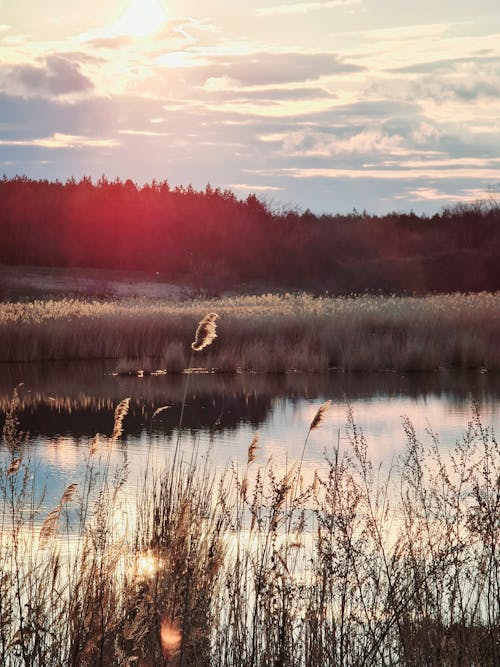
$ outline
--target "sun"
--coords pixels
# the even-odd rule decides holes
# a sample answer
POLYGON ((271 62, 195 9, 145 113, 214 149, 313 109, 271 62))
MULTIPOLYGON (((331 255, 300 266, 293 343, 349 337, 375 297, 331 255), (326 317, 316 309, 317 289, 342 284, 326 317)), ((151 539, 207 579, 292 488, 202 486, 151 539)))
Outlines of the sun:
POLYGON ((166 14, 157 0, 132 0, 126 10, 114 25, 112 30, 115 34, 141 37, 149 35, 157 31, 166 18, 166 14))

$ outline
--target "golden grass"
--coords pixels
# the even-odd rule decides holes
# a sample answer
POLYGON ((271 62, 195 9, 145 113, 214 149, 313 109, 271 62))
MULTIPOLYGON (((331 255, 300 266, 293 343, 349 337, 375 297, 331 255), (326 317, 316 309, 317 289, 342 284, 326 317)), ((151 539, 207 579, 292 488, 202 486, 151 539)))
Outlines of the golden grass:
POLYGON ((216 331, 216 321, 219 316, 215 313, 208 313, 200 322, 196 330, 195 336, 195 340, 191 345, 192 351, 200 351, 211 344, 217 336, 216 331))
POLYGON ((401 370, 435 370, 440 367, 500 369, 500 293, 438 295, 425 297, 367 296, 343 298, 316 298, 306 294, 246 296, 206 300, 177 301, 144 299, 101 301, 67 299, 0 304, 0 361, 27 361, 69 359, 115 359, 120 372, 163 369, 178 373, 189 366, 191 333, 204 313, 215 311, 220 315, 218 336, 209 349, 200 353, 198 365, 226 372, 249 370, 258 372, 325 371, 332 367, 350 371, 401 370))

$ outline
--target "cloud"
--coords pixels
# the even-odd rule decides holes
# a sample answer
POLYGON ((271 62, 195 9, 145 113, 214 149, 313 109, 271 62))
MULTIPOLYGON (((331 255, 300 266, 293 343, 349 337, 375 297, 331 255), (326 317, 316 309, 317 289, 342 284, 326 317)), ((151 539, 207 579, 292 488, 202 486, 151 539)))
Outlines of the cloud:
POLYGON ((92 81, 80 72, 79 65, 58 55, 50 55, 45 58, 43 65, 23 64, 4 66, 1 70, 4 74, 4 89, 14 88, 27 95, 62 95, 90 91, 93 87, 92 81))
POLYGON ((387 71, 399 73, 424 73, 433 73, 453 69, 462 64, 486 64, 490 63, 495 64, 500 64, 500 55, 472 55, 462 57, 439 59, 417 63, 403 67, 393 68, 389 68, 387 71))
POLYGON ((80 43, 83 48, 87 47, 113 51, 123 49, 127 47, 134 47, 136 53, 143 52, 149 58, 160 56, 164 53, 163 44, 170 51, 196 45, 202 37, 203 46, 207 47, 211 41, 211 35, 217 33, 217 28, 207 21, 188 17, 184 17, 179 19, 169 20, 160 23, 152 34, 145 35, 137 34, 131 34, 117 30, 116 26, 110 29, 98 29, 80 34, 80 43))
POLYGON ((483 81, 472 81, 474 82, 451 85, 444 89, 450 94, 456 98, 465 101, 470 101, 486 97, 500 98, 500 84, 496 84, 483 81))
POLYGON ((57 56, 71 62, 87 64, 102 65, 108 63, 108 60, 102 57, 89 53, 85 51, 58 51, 57 56))
POLYGON ((165 53, 157 58, 144 77, 135 82, 134 91, 149 96, 161 97, 170 104, 179 104, 184 107, 214 103, 241 104, 240 112, 265 114, 272 115, 282 109, 278 103, 288 102, 287 110, 291 116, 303 113, 307 106, 309 111, 326 108, 328 100, 336 99, 337 93, 332 88, 339 85, 337 77, 356 75, 364 69, 331 53, 283 53, 257 52, 244 54, 214 55, 189 50, 185 51, 165 53), (248 102, 246 109, 241 103, 248 102))
POLYGON ((301 2, 276 5, 268 7, 258 8, 255 13, 259 16, 271 16, 284 15, 307 14, 313 11, 317 11, 341 8, 351 8, 362 4, 362 0, 331 0, 329 1, 323 1, 301 2))
POLYGON ((190 17, 167 21, 164 25, 153 37, 153 41, 167 41, 170 43, 172 39, 182 38, 183 42, 190 44, 197 42, 199 36, 203 35, 205 41, 208 34, 212 34, 217 33, 217 29, 215 25, 206 20, 197 19, 190 17))
MULTIPOLYGON (((468 103, 483 99, 500 100, 500 70, 478 70, 474 68, 466 68, 448 75, 426 75, 417 79, 393 81, 384 81, 373 83, 369 91, 371 94, 387 98, 396 87, 400 99, 413 100, 418 99, 422 106, 428 99, 442 106, 446 103, 468 103)), ((471 109, 466 113, 470 120, 478 120, 477 114, 471 109)))
POLYGON ((418 169, 401 169, 399 165, 395 168, 334 168, 286 168, 280 172, 298 179, 311 179, 315 178, 334 179, 340 178, 357 179, 390 180, 426 179, 441 180, 448 180, 452 178, 468 180, 473 179, 483 179, 490 180, 498 179, 498 167, 492 168, 475 167, 450 169, 436 168, 432 169, 425 167, 418 169))
POLYGON ((403 159, 396 162, 392 161, 384 161, 380 166, 397 166, 401 168, 422 168, 427 169, 433 167, 442 167, 448 170, 452 170, 465 167, 484 168, 496 168, 500 167, 500 158, 490 158, 464 157, 460 158, 447 156, 448 157, 427 157, 423 159, 403 159))
POLYGON ((93 38, 85 41, 84 45, 92 48, 103 49, 119 49, 129 45, 135 42, 131 36, 123 35, 118 35, 116 36, 106 36, 93 38))
POLYGON ((0 124, 3 129, 1 138, 12 140, 38 139, 59 133, 63 135, 86 136, 99 139, 106 138, 122 129, 143 129, 148 118, 159 117, 163 112, 161 101, 126 95, 111 97, 87 97, 68 102, 60 98, 12 96, 0 93, 0 124))
POLYGON ((329 99, 335 99, 336 95, 321 87, 276 88, 266 88, 236 89, 231 86, 231 81, 224 79, 209 79, 206 85, 204 97, 210 100, 217 100, 227 102, 231 101, 246 102, 275 103, 291 101, 295 101, 329 99))
POLYGON ((241 91, 240 93, 245 99, 252 100, 274 101, 305 100, 313 100, 329 98, 332 99, 338 97, 324 88, 316 87, 310 88, 271 88, 241 91))
POLYGON ((359 155, 368 156, 378 153, 382 153, 386 155, 406 155, 410 152, 403 137, 397 134, 389 135, 379 128, 375 129, 368 128, 345 136, 332 136, 332 134, 306 129, 288 134, 265 135, 260 137, 262 142, 276 141, 280 143, 284 152, 290 156, 311 157, 326 157, 359 155))
POLYGON ((468 188, 464 190, 452 192, 444 192, 434 187, 416 187, 418 188, 409 189, 403 193, 395 196, 395 199, 402 199, 417 202, 473 202, 487 198, 490 194, 487 188, 468 188))
POLYGON ((118 134, 124 135, 144 137, 170 137, 172 133, 168 132, 160 132, 152 130, 142 130, 124 129, 122 130, 118 130, 118 134))
POLYGON ((399 99, 392 99, 388 96, 384 99, 379 97, 378 99, 355 102, 348 104, 338 105, 329 110, 315 114, 313 118, 317 121, 323 123, 326 121, 334 122, 357 123, 360 119, 364 120, 369 119, 385 119, 397 117, 404 118, 413 118, 419 114, 421 108, 419 103, 414 101, 411 102, 399 99))
POLYGON ((243 86, 258 86, 305 82, 317 80, 324 76, 328 76, 357 73, 365 69, 361 66, 346 62, 338 55, 330 53, 306 53, 290 52, 284 53, 259 52, 237 56, 215 56, 211 58, 211 64, 184 68, 183 71, 198 79, 201 84, 211 78, 225 78, 243 86))
POLYGON ((286 188, 283 187, 267 185, 262 185, 239 183, 234 184, 227 184, 225 187, 236 190, 255 192, 282 191, 286 188))
POLYGON ((87 147, 111 147, 119 145, 118 141, 111 139, 97 139, 80 136, 57 133, 49 137, 44 137, 35 139, 19 140, 0 140, 0 145, 9 146, 25 146, 47 148, 51 149, 56 148, 76 148, 84 146, 87 147))
POLYGON ((311 54, 289 53, 274 54, 270 53, 263 53, 254 55, 230 64, 226 67, 227 75, 242 84, 247 86, 267 84, 285 83, 316 80, 322 76, 326 76, 358 72, 362 70, 360 66, 344 62, 339 56, 332 54, 311 54))

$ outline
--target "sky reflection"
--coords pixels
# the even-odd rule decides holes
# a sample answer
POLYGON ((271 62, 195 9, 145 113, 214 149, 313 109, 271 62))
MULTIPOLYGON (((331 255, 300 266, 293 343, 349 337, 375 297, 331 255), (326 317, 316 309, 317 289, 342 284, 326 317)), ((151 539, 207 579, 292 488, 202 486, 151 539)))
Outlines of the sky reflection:
MULTIPOLYGON (((498 431, 500 424, 500 395, 498 378, 476 374, 463 375, 422 374, 417 378, 386 374, 350 376, 330 374, 325 376, 219 378, 215 376, 191 377, 179 443, 181 454, 187 466, 194 457, 202 463, 207 459, 220 472, 232 464, 242 471, 246 468, 248 448, 257 430, 261 435, 252 471, 269 463, 282 475, 300 458, 312 419, 323 402, 332 398, 332 404, 321 427, 310 432, 301 472, 306 481, 312 481, 315 469, 325 468, 325 453, 330 456, 338 444, 342 452, 349 450, 347 411, 352 409, 355 424, 362 429, 368 444, 368 452, 375 466, 388 464, 405 451, 406 438, 402 425, 404 417, 409 417, 419 438, 428 447, 432 442, 430 431, 437 432, 441 451, 446 452, 461 439, 472 413, 472 396, 479 401, 483 425, 498 431)), ((35 486, 46 510, 54 507, 67 486, 76 482, 82 488, 89 459, 100 476, 104 474, 108 453, 106 438, 102 438, 96 453, 88 459, 92 438, 96 432, 109 436, 112 430, 114 405, 126 395, 131 395, 131 409, 124 422, 124 437, 108 451, 111 468, 125 465, 127 494, 132 498, 141 489, 145 468, 158 471, 167 463, 177 442, 183 377, 133 379, 125 386, 115 378, 104 377, 96 364, 83 375, 85 387, 77 394, 69 384, 66 397, 59 391, 59 399, 53 396, 57 374, 46 373, 21 389, 20 427, 29 432, 26 453, 35 471, 35 486), (151 418, 156 409, 166 404, 173 406, 151 418)), ((0 397, 0 404, 5 410, 10 392, 4 391, 0 397)), ((6 462, 8 453, 0 450, 0 458, 6 462)))

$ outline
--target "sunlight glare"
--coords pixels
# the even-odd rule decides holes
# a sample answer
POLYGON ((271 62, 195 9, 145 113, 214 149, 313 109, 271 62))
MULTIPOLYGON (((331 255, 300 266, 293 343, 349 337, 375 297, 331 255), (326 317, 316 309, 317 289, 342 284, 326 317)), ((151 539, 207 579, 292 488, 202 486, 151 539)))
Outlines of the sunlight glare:
POLYGON ((148 551, 136 555, 133 562, 129 574, 140 579, 152 579, 162 567, 163 563, 156 555, 148 551))
POLYGON ((157 0, 132 0, 128 7, 113 27, 113 32, 116 34, 142 37, 150 35, 159 29, 166 18, 166 14, 157 0))

